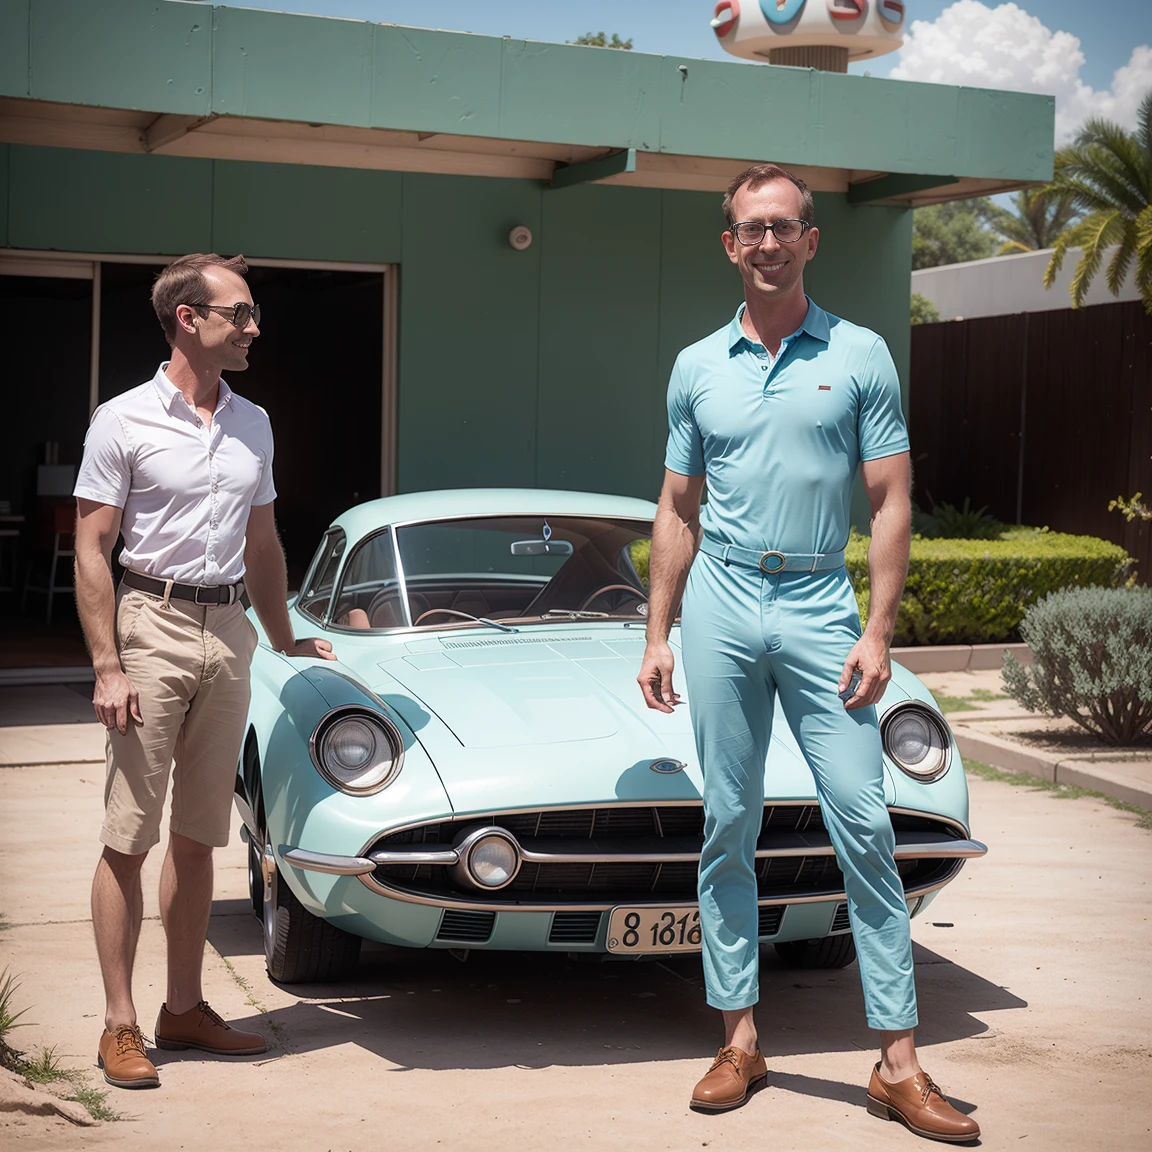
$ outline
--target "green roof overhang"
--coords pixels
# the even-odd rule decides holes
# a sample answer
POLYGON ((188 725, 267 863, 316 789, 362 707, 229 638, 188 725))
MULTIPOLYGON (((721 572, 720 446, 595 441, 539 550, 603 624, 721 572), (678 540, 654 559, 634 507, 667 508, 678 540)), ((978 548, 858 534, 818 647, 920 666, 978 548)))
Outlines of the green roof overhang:
POLYGON ((716 191, 747 163, 769 159, 800 172, 816 190, 845 192, 854 203, 917 205, 1019 188, 1051 178, 1055 105, 1052 97, 888 80, 768 65, 696 60, 165 0, 0 0, 0 141, 130 152, 552 180, 557 167, 566 172, 557 183, 595 182, 716 191))

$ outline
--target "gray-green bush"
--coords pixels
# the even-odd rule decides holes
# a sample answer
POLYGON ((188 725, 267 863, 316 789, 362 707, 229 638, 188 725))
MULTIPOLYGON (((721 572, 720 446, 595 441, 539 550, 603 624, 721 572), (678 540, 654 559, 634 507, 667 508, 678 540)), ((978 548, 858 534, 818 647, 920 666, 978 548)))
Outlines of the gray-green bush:
POLYGON ((1053 717, 1066 716, 1109 745, 1130 745, 1152 731, 1152 587, 1104 588, 1066 588, 1049 595, 1026 611, 1019 630, 1034 654, 1033 666, 1023 667, 1010 655, 1006 656, 1003 677, 1007 690, 1024 708, 1053 717))

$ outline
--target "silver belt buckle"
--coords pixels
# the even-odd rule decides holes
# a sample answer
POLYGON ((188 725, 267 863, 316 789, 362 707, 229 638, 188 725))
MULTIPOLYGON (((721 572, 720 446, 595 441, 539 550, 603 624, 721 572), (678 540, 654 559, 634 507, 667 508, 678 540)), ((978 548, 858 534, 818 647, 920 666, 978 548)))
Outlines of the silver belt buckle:
POLYGON ((760 558, 758 564, 761 570, 767 574, 776 574, 784 570, 787 564, 787 559, 785 555, 777 551, 770 551, 763 554, 760 558), (771 567, 766 562, 774 558, 779 562, 771 567))
POLYGON ((198 606, 208 606, 208 602, 201 602, 199 599, 199 591, 206 586, 195 585, 193 603, 198 606))

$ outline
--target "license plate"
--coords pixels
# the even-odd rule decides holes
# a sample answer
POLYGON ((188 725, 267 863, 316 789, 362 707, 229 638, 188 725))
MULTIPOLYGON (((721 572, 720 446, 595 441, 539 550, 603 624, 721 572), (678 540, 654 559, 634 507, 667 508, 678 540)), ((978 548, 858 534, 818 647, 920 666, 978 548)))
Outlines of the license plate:
POLYGON ((608 952, 634 954, 700 951, 701 939, 698 905, 676 907, 619 906, 611 910, 607 942, 608 952))

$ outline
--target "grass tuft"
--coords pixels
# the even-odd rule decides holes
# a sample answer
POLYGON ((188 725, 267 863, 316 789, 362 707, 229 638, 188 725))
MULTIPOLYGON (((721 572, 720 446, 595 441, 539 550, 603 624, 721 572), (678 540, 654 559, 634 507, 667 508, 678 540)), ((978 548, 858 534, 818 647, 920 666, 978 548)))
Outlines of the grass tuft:
POLYGON ((976 688, 964 696, 954 696, 932 691, 932 695, 941 711, 945 713, 978 710, 973 701, 984 703, 1008 698, 1003 694, 994 692, 985 688, 976 688))
POLYGON ((27 1008, 15 1012, 13 1001, 15 993, 21 985, 6 967, 0 974, 0 1066, 12 1070, 17 1070, 23 1056, 22 1052, 11 1047, 8 1042, 9 1033, 16 1027, 25 1026, 28 1022, 20 1023, 20 1018, 26 1013, 27 1008))
POLYGON ((15 1070, 31 1082, 44 1085, 60 1081, 66 1082, 72 1088, 72 1093, 63 1099, 81 1104, 94 1119, 104 1121, 120 1121, 124 1116, 107 1104, 107 1092, 92 1087, 88 1082, 88 1074, 82 1070, 62 1068, 54 1048, 44 1047, 35 1059, 21 1061, 15 1070))
POLYGON ((1062 799, 1094 798, 1103 802, 1115 809, 1136 815, 1136 827, 1152 830, 1152 811, 1094 790, 1072 785, 1054 782, 1030 774, 1007 772, 977 760, 965 758, 963 762, 966 772, 984 779, 1051 793, 1055 798, 1062 799))

